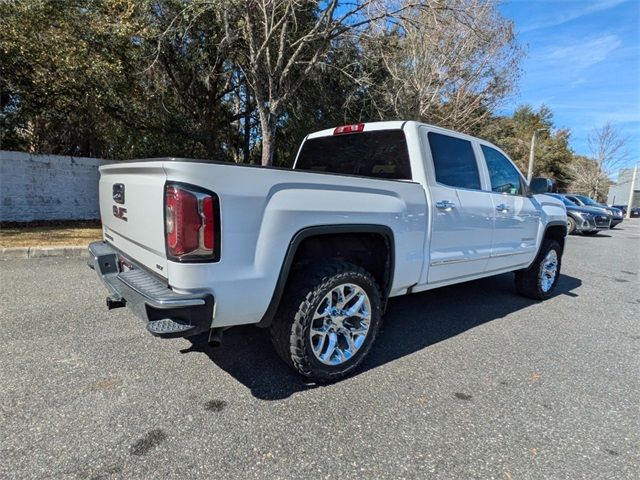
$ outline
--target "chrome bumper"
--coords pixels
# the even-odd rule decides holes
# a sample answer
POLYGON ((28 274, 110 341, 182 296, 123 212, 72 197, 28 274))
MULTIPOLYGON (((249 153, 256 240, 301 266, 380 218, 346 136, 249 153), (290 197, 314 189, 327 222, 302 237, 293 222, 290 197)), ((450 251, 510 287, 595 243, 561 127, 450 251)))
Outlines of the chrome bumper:
POLYGON ((106 303, 111 308, 126 305, 139 317, 148 322, 147 329, 154 335, 167 338, 191 336, 209 330, 212 323, 214 299, 211 294, 177 294, 163 281, 128 259, 127 263, 132 264, 133 268, 127 271, 120 271, 119 265, 121 256, 118 251, 105 242, 95 242, 89 245, 88 266, 95 270, 109 292, 106 303))

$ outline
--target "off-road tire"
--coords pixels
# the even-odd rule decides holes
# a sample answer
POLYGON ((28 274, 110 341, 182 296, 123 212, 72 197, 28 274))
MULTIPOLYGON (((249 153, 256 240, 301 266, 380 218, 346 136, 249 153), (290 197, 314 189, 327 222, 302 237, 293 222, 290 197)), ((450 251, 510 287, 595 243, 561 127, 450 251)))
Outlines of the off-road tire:
POLYGON ((307 267, 293 274, 283 295, 281 305, 270 328, 272 342, 277 353, 288 365, 307 378, 320 383, 334 382, 352 373, 363 361, 375 340, 382 321, 382 302, 380 289, 372 275, 362 268, 346 262, 335 261, 329 263, 307 267), (334 366, 321 363, 313 353, 309 331, 315 310, 328 292, 342 283, 356 284, 365 290, 371 305, 371 316, 367 338, 355 355, 342 364, 334 366))
POLYGON ((550 239, 544 239, 536 258, 529 268, 517 271, 515 275, 515 284, 517 292, 526 297, 538 300, 544 300, 552 296, 559 280, 561 269, 562 250, 558 242, 550 239), (555 249, 557 256, 557 272, 553 283, 550 289, 545 292, 542 287, 542 280, 541 271, 544 260, 551 249, 555 249))
POLYGON ((567 219, 567 235, 573 234, 575 232, 576 228, 576 222, 572 217, 568 216, 567 219))

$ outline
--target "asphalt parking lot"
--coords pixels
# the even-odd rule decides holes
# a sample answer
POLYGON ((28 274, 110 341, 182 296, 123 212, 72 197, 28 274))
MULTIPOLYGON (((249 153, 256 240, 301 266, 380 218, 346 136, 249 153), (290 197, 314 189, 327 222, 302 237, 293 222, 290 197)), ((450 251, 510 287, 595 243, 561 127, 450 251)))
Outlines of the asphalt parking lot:
POLYGON ((124 309, 108 312, 104 306, 105 290, 82 259, 7 260, 0 262, 0 320, 2 331, 0 342, 0 477, 5 478, 239 478, 612 478, 636 478, 640 467, 640 221, 633 220, 593 238, 569 237, 557 295, 542 304, 516 296, 510 274, 392 300, 382 333, 363 370, 353 378, 328 386, 307 385, 274 355, 266 332, 248 326, 226 332, 224 346, 210 350, 205 338, 161 340, 147 334, 141 322, 124 309))

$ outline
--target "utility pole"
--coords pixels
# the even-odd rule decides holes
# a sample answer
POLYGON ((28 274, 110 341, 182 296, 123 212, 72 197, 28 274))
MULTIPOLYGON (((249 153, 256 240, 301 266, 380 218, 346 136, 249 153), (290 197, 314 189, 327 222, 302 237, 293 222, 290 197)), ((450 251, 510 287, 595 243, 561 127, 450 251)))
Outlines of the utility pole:
POLYGON ((633 170, 628 201, 627 207, 626 218, 629 219, 631 218, 631 210, 633 207, 632 203, 634 198, 635 181, 637 174, 638 164, 636 163, 633 170))
POLYGON ((542 128, 534 130, 531 141, 530 148, 529 162, 528 167, 527 180, 530 184, 532 178, 533 172, 534 161, 535 153, 535 145, 537 137, 538 132, 544 131, 548 131, 550 128, 542 128))

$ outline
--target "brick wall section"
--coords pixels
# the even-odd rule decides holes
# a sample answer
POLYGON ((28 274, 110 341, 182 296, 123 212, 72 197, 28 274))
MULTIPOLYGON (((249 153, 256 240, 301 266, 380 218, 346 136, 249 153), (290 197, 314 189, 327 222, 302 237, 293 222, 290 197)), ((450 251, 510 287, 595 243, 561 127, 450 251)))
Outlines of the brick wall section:
POLYGON ((108 163, 102 159, 49 155, 33 155, 21 152, 0 151, 0 221, 66 220, 99 219, 98 192, 99 166, 108 163))

